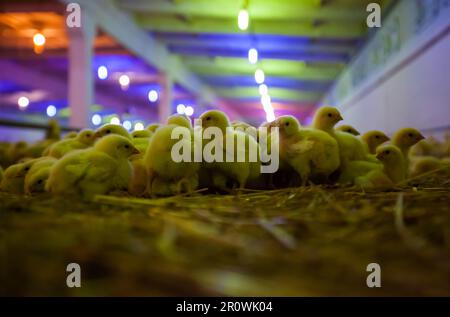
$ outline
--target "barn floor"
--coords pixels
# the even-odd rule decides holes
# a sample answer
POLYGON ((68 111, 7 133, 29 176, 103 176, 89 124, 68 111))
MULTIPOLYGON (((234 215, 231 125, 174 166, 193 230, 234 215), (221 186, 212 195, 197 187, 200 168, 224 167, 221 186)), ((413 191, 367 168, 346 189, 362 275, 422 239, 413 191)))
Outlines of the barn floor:
POLYGON ((371 193, 353 188, 311 187, 247 193, 237 196, 198 195, 193 197, 176 197, 154 200, 135 199, 124 197, 98 197, 94 204, 41 196, 29 198, 0 194, 0 294, 5 295, 161 295, 195 296, 206 295, 252 296, 381 295, 425 296, 432 295, 450 295, 450 175, 448 170, 433 173, 412 181, 407 188, 389 192, 371 193), (72 262, 80 264, 82 272, 82 287, 77 289, 66 288, 66 265, 72 262), (373 262, 381 265, 382 288, 371 289, 366 286, 367 265, 373 262))

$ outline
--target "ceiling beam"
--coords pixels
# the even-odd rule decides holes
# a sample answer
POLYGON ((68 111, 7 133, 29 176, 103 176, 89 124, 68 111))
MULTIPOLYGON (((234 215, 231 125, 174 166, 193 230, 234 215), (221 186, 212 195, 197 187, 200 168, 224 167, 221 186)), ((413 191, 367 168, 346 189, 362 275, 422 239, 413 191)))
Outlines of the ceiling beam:
MULTIPOLYGON (((286 102, 290 101, 301 102, 317 102, 323 96, 323 92, 311 92, 278 88, 269 88, 270 95, 273 100, 277 100, 281 102, 286 102)), ((245 87, 241 88, 219 88, 215 89, 218 95, 224 98, 229 99, 235 99, 252 101, 253 100, 260 100, 260 95, 257 87, 245 87)))
MULTIPOLYGON (((170 54, 163 44, 160 43, 138 26, 128 14, 115 7, 112 1, 104 0, 90 1, 92 0, 78 0, 77 3, 79 3, 100 28, 115 38, 119 43, 133 54, 140 58, 150 65, 154 66, 193 93, 202 101, 213 104, 217 101, 214 93, 210 88, 206 86, 193 74, 183 64, 179 57, 170 54)), ((60 0, 65 3, 71 3, 71 0, 60 0)))
MULTIPOLYGON (((344 23, 364 20, 366 16, 365 8, 369 0, 347 1, 349 0, 336 0, 326 4, 316 0, 298 0, 290 1, 268 0, 253 0, 249 2, 248 10, 251 18, 251 22, 264 20, 277 21, 281 20, 302 21, 324 20, 344 23)), ((121 8, 134 12, 148 13, 162 15, 174 15, 199 18, 207 17, 213 19, 236 18, 243 1, 223 0, 201 0, 179 1, 155 0, 150 1, 142 0, 122 0, 118 3, 121 8)))
MULTIPOLYGON (((333 80, 343 69, 345 64, 312 64, 294 61, 267 59, 260 60, 258 66, 271 76, 289 77, 294 79, 307 80, 333 80)), ((227 58, 219 57, 217 58, 185 58, 184 63, 194 72, 203 75, 246 75, 253 76, 257 66, 249 64, 247 58, 227 58)))
MULTIPOLYGON (((262 34, 275 34, 282 35, 301 36, 313 38, 336 38, 340 39, 353 38, 360 38, 366 34, 367 28, 364 22, 351 22, 345 24, 338 22, 327 22, 320 25, 316 25, 311 22, 294 22, 286 20, 280 21, 253 21, 251 29, 253 33, 262 34)), ((139 13, 135 13, 135 22, 141 27, 148 30, 159 32, 200 33, 226 33, 239 34, 243 31, 239 30, 236 22, 236 18, 225 19, 203 18, 198 18, 190 20, 182 19, 175 16, 153 15, 139 13)))

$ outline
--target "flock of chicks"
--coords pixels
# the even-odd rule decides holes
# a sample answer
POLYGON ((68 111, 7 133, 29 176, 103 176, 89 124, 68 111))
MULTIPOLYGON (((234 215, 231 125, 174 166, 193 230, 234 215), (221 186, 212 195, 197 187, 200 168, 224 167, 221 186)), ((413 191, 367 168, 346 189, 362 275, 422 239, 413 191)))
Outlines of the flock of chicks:
MULTIPOLYGON (((172 147, 180 140, 171 139, 172 131, 178 127, 184 127, 191 136, 181 141, 194 144, 194 132, 197 127, 193 127, 189 118, 182 115, 172 115, 165 124, 151 124, 144 130, 129 133, 120 125, 107 124, 94 131, 89 129, 69 133, 61 140, 58 123, 52 121, 45 139, 32 145, 22 142, 12 144, 0 143, 0 164, 7 168, 3 171, 0 165, 0 191, 18 194, 33 194, 48 192, 58 195, 80 195, 87 199, 99 194, 126 192, 131 195, 141 197, 169 196, 185 192, 189 193, 199 188, 208 188, 217 192, 227 192, 236 188, 268 189, 291 186, 303 186, 309 184, 350 184, 369 189, 389 189, 403 182, 407 177, 450 165, 450 137, 442 145, 433 139, 425 141, 420 132, 412 128, 403 128, 396 132, 391 139, 381 131, 370 131, 361 136, 353 127, 347 125, 334 128, 343 119, 338 110, 332 107, 322 107, 317 110, 311 127, 302 127, 294 116, 282 116, 270 123, 263 123, 259 129, 242 122, 230 122, 225 113, 215 110, 207 111, 200 116, 203 128, 216 127, 222 131, 224 136, 244 140, 248 150, 249 145, 259 147, 261 128, 279 127, 279 137, 275 142, 279 150, 279 168, 274 174, 261 174, 262 160, 250 161, 246 152, 244 162, 202 162, 192 161, 175 162, 171 156, 172 147), (224 132, 230 127, 235 128, 231 135, 224 132)), ((225 139, 222 146, 215 151, 227 152, 225 139)))

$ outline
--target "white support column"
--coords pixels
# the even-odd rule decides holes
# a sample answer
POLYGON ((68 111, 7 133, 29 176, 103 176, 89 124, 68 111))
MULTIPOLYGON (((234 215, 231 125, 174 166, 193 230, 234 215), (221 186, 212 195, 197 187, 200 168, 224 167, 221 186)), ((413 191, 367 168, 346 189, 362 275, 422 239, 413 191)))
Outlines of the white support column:
POLYGON ((69 39, 68 59, 69 63, 68 70, 68 100, 71 113, 69 121, 69 126, 77 128, 84 128, 88 126, 89 120, 89 113, 90 107, 93 103, 94 99, 94 81, 92 71, 93 43, 96 33, 96 27, 92 18, 87 15, 86 11, 82 10, 81 27, 66 27, 69 39))
POLYGON ((171 114, 172 105, 173 97, 173 89, 174 83, 172 78, 168 75, 162 75, 160 80, 160 84, 161 90, 160 99, 158 103, 158 121, 161 123, 165 123, 167 119, 171 114))

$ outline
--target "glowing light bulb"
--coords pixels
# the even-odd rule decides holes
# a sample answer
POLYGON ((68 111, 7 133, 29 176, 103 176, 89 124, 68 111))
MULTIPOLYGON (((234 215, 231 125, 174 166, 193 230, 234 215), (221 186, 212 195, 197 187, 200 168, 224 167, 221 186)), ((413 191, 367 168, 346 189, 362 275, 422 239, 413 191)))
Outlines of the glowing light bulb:
POLYGON ((271 98, 267 93, 265 96, 264 94, 261 98, 261 102, 263 105, 267 105, 271 104, 271 98))
POLYGON ((178 104, 176 109, 178 114, 184 114, 186 109, 185 105, 183 104, 178 104))
POLYGON ((97 126, 101 124, 102 122, 102 117, 98 114, 94 114, 91 119, 91 122, 95 125, 97 126))
POLYGON ((122 125, 123 127, 129 131, 130 129, 131 131, 132 125, 132 124, 129 120, 125 120, 122 125))
POLYGON ((27 97, 23 96, 18 99, 18 105, 21 110, 23 110, 27 108, 29 104, 29 99, 27 97))
POLYGON ((268 111, 270 112, 266 112, 266 121, 268 122, 272 122, 276 119, 275 116, 274 112, 272 111, 268 111))
POLYGON ((126 88, 128 87, 130 83, 130 77, 124 74, 119 77, 119 84, 120 84, 122 88, 126 88))
POLYGON ((104 66, 100 66, 99 68, 98 66, 97 72, 98 78, 102 80, 106 79, 108 76, 108 69, 104 66))
POLYGON ((249 25, 249 14, 247 10, 246 9, 242 9, 239 11, 238 18, 238 26, 240 30, 247 30, 247 29, 249 25))
POLYGON ((56 115, 57 111, 56 107, 53 105, 49 105, 46 109, 46 113, 48 117, 54 117, 56 115))
POLYGON ((194 111, 193 107, 189 106, 187 106, 184 113, 188 116, 192 116, 194 112, 194 111))
POLYGON ((137 131, 139 131, 144 130, 144 126, 143 123, 139 122, 137 122, 134 126, 134 130, 137 131))
POLYGON ((158 99, 158 92, 155 90, 150 90, 148 94, 148 98, 150 102, 156 102, 158 99))
POLYGON ((110 121, 111 124, 116 125, 120 125, 120 119, 117 117, 112 117, 110 121))
POLYGON ((257 84, 263 84, 265 80, 265 75, 263 71, 264 70, 258 69, 255 72, 255 80, 257 84))
POLYGON ((261 96, 267 95, 268 93, 268 88, 266 84, 261 84, 259 87, 259 92, 261 96))
POLYGON ((45 36, 41 33, 36 33, 33 37, 33 41, 34 45, 38 46, 42 46, 45 45, 46 40, 45 36))
POLYGON ((255 48, 251 48, 248 52, 248 59, 251 64, 256 64, 258 61, 258 52, 255 48))

